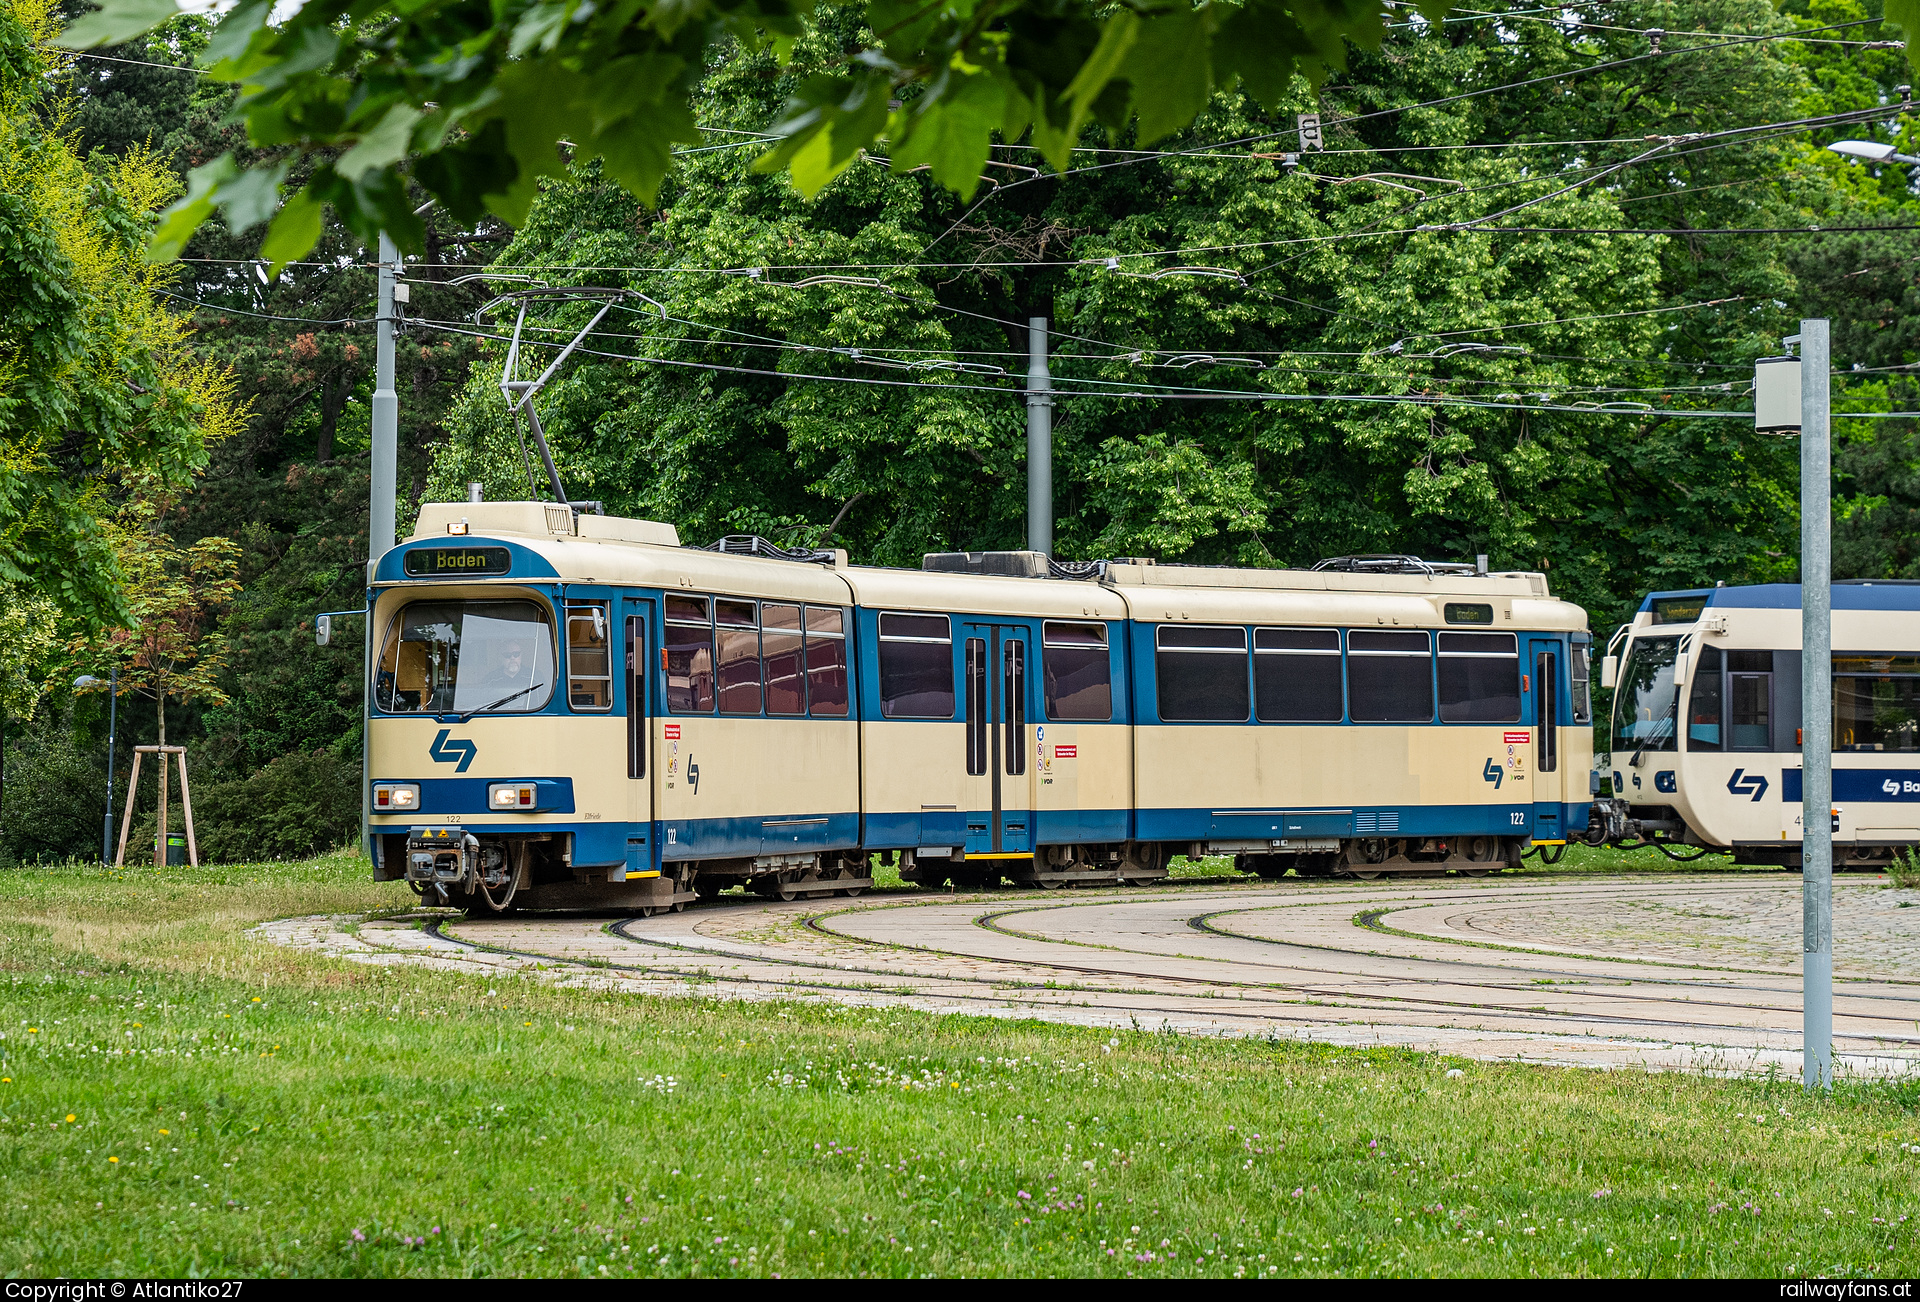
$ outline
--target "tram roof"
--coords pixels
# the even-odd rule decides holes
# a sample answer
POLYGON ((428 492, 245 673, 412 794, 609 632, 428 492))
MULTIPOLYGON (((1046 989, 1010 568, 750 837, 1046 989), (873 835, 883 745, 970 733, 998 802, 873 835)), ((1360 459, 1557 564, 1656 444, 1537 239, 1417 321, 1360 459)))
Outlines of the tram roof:
MULTIPOLYGON (((1801 610, 1801 585, 1782 583, 1715 587, 1649 593, 1638 611, 1655 616, 1654 623, 1690 623, 1697 619, 1699 611, 1709 608, 1730 609, 1801 610)), ((1850 580, 1833 583, 1831 590, 1831 608, 1835 610, 1907 612, 1920 610, 1920 580, 1850 580)))
POLYGON ((1017 577, 850 565, 841 551, 830 565, 683 548, 672 525, 583 515, 574 523, 563 510, 539 502, 425 503, 408 545, 450 539, 469 546, 490 539, 509 540, 542 557, 562 581, 676 587, 763 597, 857 602, 865 607, 1176 622, 1282 622, 1445 627, 1444 605, 1451 600, 1492 604, 1495 628, 1586 628, 1585 611, 1550 595, 1545 576, 1534 572, 1405 574, 1172 565, 1133 561, 1108 565, 1104 580, 1017 577))

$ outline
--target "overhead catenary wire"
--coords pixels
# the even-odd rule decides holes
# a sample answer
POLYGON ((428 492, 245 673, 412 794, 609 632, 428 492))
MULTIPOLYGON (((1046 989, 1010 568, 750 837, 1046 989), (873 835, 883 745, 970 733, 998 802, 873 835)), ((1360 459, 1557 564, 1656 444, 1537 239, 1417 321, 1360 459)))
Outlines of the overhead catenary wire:
MULTIPOLYGON (((1128 399, 1159 400, 1289 402, 1413 405, 1589 415, 1751 419, 1751 412, 1698 409, 1658 409, 1646 404, 1572 405, 1463 399, 1443 394, 1398 395, 1388 394, 1323 394, 1258 391, 1191 390, 1172 386, 1133 386, 1124 391, 1064 395, 1120 401, 1128 399)), ((611 360, 701 371, 746 375, 785 382, 799 381, 944 391, 974 391, 1015 397, 1026 392, 1022 386, 977 384, 954 381, 906 380, 782 371, 610 352, 581 345, 574 351, 611 360)), ((422 323, 421 327, 506 343, 508 337, 467 327, 422 323)), ((526 340, 533 346, 560 348, 556 341, 526 340)))

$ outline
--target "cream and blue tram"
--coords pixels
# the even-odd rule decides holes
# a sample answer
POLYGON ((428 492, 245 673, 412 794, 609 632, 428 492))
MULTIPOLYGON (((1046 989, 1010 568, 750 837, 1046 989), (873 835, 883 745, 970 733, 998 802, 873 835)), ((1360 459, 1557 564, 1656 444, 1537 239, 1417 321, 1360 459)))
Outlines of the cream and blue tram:
POLYGON ((866 890, 875 855, 919 883, 1152 881, 1174 853, 1229 854, 1257 873, 1484 872, 1585 830, 1589 754, 1584 613, 1548 595, 1544 578, 1387 558, 1306 571, 1258 571, 1118 563, 1062 568, 1031 552, 931 555, 921 572, 848 565, 844 552, 786 553, 759 542, 713 550, 682 547, 673 528, 533 502, 427 504, 413 536, 380 559, 370 591, 369 834, 378 874, 463 906, 674 908, 733 883, 781 897, 866 890))
MULTIPOLYGON (((1796 584, 1769 584, 1652 593, 1611 640, 1601 677, 1615 691, 1611 729, 1612 797, 1596 804, 1587 839, 1631 846, 1666 843, 1730 852, 1736 862, 1794 867, 1801 864, 1801 598, 1796 584)), ((1883 581, 1842 581, 1832 586, 1833 813, 1836 867, 1878 867, 1902 847, 1920 843, 1920 585, 1883 581)))

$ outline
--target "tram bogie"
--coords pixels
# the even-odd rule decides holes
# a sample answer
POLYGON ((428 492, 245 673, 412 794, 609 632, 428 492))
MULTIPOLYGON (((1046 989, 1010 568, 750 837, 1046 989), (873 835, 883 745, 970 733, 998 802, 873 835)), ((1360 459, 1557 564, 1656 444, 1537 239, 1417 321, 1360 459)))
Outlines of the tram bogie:
MULTIPOLYGON (((1593 803, 1586 840, 1627 847, 1658 847, 1673 855, 1725 851, 1738 863, 1791 868, 1801 867, 1801 615, 1799 585, 1770 584, 1653 593, 1611 640, 1602 680, 1613 689, 1611 796, 1593 803)), ((1836 868, 1879 869, 1920 842, 1920 585, 1894 581, 1836 583, 1832 588, 1833 806, 1829 812, 1836 868)))
POLYGON ((876 858, 922 886, 1141 884, 1163 879, 1174 855, 1227 856, 1245 873, 1312 876, 1490 872, 1585 829, 1588 793, 1572 784, 1587 768, 1586 620, 1534 574, 1492 574, 1400 557, 1348 559, 1313 571, 1161 566, 1141 560, 1062 568, 1033 553, 939 554, 921 572, 850 566, 843 552, 789 553, 758 540, 729 540, 716 550, 681 547, 671 526, 586 516, 538 502, 425 505, 415 535, 381 560, 373 577, 368 761, 377 870, 434 900, 476 908, 670 909, 736 887, 777 899, 857 895, 871 888, 876 858))

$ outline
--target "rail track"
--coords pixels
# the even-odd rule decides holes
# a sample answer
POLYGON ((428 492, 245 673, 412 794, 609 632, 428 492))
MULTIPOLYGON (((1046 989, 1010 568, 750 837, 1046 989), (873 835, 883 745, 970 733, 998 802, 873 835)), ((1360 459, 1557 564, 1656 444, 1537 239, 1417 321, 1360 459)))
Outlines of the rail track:
MULTIPOLYGON (((327 918, 287 919, 259 929, 265 939, 317 948, 359 961, 526 973, 565 984, 749 1000, 783 999, 1193 1033, 1405 1046, 1489 1059, 1719 1071, 1799 1070, 1798 878, 1795 877, 1258 882, 1019 896, 1005 892, 892 894, 852 901, 722 899, 679 915, 566 915, 367 920, 352 935, 327 918)), ((1846 1071, 1873 1074, 1920 1072, 1920 908, 1920 893, 1887 891, 1866 880, 1836 883, 1835 1055, 1846 1071)))

